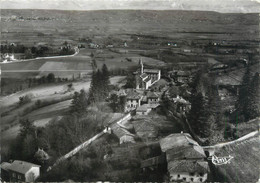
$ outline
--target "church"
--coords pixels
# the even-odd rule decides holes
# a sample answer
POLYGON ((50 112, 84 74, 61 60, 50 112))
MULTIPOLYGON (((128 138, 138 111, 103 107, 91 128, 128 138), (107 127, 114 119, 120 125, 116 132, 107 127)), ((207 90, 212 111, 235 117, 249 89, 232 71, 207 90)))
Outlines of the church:
POLYGON ((161 76, 161 71, 158 69, 144 69, 144 67, 141 59, 139 62, 140 70, 139 70, 135 72, 134 73, 136 80, 136 89, 147 89, 155 83, 160 80, 161 76))

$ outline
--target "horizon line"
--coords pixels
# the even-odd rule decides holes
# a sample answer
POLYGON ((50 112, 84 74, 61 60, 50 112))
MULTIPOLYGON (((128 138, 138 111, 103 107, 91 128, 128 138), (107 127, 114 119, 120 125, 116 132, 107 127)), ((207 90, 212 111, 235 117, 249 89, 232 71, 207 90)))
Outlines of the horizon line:
POLYGON ((121 9, 91 9, 87 10, 75 9, 58 9, 52 8, 54 9, 34 8, 35 9, 29 8, 0 8, 0 10, 36 10, 59 11, 77 11, 81 12, 92 11, 185 11, 202 12, 212 12, 224 14, 260 14, 260 12, 228 12, 224 12, 213 10, 197 10, 173 9, 140 9, 142 8, 134 9, 129 9, 125 8, 121 9))

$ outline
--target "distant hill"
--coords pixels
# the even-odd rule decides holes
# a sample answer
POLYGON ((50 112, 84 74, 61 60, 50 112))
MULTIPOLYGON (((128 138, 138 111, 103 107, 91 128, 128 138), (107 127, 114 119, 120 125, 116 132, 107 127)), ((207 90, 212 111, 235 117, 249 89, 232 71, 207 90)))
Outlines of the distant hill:
POLYGON ((162 11, 140 10, 111 10, 89 11, 70 11, 48 10, 4 10, 1 10, 1 40, 18 41, 28 41, 32 40, 37 41, 51 42, 60 41, 63 39, 75 40, 80 37, 84 37, 96 35, 140 34, 144 34, 177 38, 189 38, 193 39, 206 38, 218 39, 247 40, 254 40, 259 38, 259 14, 254 13, 250 14, 223 14, 215 12, 199 11, 184 11, 172 10, 162 11))

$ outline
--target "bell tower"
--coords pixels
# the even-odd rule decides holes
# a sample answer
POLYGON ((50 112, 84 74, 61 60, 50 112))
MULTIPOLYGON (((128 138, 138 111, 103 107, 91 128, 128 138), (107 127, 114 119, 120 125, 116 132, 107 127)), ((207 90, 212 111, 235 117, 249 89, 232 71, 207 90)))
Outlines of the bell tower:
POLYGON ((142 61, 142 59, 139 59, 140 71, 141 74, 143 74, 144 67, 142 61))

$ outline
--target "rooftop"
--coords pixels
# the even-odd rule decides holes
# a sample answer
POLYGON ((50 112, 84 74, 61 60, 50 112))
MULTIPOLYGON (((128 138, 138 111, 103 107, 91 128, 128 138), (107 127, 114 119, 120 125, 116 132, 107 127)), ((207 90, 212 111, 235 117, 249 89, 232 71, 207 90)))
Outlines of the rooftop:
POLYGON ((8 169, 12 171, 13 171, 24 174, 28 172, 32 167, 40 167, 40 165, 38 165, 31 163, 23 161, 17 160, 16 160, 12 163, 11 164, 8 169))
POLYGON ((127 95, 127 99, 141 99, 141 98, 140 94, 134 91, 130 91, 127 95))
POLYGON ((160 145, 163 152, 165 152, 174 148, 178 147, 182 147, 186 146, 197 145, 198 147, 198 143, 192 139, 192 137, 187 133, 175 133, 177 134, 172 134, 164 138, 160 141, 160 145))
POLYGON ((152 79, 148 77, 144 79, 144 82, 147 82, 151 80, 152 79))
POLYGON ((11 164, 7 162, 4 162, 0 164, 1 169, 6 170, 6 171, 10 169, 8 168, 12 165, 11 164))
POLYGON ((135 110, 138 112, 146 112, 148 109, 149 108, 151 107, 147 104, 144 104, 140 106, 135 110))
POLYGON ((176 75, 177 74, 179 76, 189 76, 190 74, 190 72, 186 71, 177 71, 176 75))
POLYGON ((209 169, 208 164, 206 161, 188 160, 179 160, 177 161, 172 161, 168 162, 168 169, 169 173, 183 172, 187 172, 191 173, 195 172, 202 173, 207 173, 209 169))
POLYGON ((158 98, 158 95, 154 92, 149 91, 146 96, 148 97, 146 98, 158 98))
POLYGON ((190 104, 190 102, 186 100, 181 97, 176 96, 178 97, 171 99, 175 102, 185 104, 190 104))
POLYGON ((144 73, 155 73, 157 74, 161 71, 158 69, 144 69, 144 73))
POLYGON ((145 78, 148 77, 147 73, 144 73, 140 75, 141 78, 145 78))

